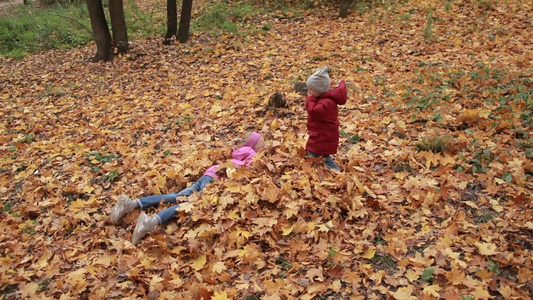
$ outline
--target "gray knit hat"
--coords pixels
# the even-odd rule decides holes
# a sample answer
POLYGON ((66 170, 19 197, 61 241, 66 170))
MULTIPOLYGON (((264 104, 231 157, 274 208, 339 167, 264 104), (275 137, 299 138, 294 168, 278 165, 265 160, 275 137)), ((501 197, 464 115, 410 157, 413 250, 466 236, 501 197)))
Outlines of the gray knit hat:
POLYGON ((315 90, 321 93, 324 93, 328 91, 330 86, 330 78, 328 72, 328 68, 329 67, 325 66, 320 69, 311 75, 307 80, 307 87, 311 89, 315 90))

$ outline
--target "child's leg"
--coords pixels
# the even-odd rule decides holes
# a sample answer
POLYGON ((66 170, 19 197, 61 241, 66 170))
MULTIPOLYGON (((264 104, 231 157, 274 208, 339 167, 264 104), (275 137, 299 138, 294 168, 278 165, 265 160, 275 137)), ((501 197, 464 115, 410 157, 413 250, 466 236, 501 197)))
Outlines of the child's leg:
POLYGON ((194 192, 200 193, 205 187, 206 186, 213 181, 212 177, 207 175, 203 175, 200 179, 197 180, 194 184, 178 193, 177 192, 177 196, 189 196, 194 192))
MULTIPOLYGON (((187 196, 191 195, 195 191, 199 193, 204 189, 206 185, 212 182, 213 178, 207 175, 203 175, 197 182, 195 182, 192 186, 185 189, 178 193, 177 196, 187 196)), ((159 224, 163 224, 171 220, 177 213, 176 209, 179 207, 179 203, 162 211, 155 216, 159 219, 159 224)))
POLYGON ((138 204, 139 209, 143 209, 149 207, 157 206, 160 202, 164 200, 164 203, 175 203, 178 196, 182 196, 178 194, 180 193, 171 193, 173 194, 158 195, 154 195, 140 198, 135 200, 138 204))
MULTIPOLYGON (((137 223, 132 236, 132 240, 133 244, 136 244, 157 225, 160 225, 168 222, 178 213, 176 210, 180 204, 178 204, 164 210, 153 216, 149 216, 142 212, 139 216, 137 223)), ((203 190, 206 185, 213 181, 212 176, 204 175, 196 182, 191 186, 183 190, 176 194, 161 195, 145 197, 137 200, 144 199, 145 204, 154 204, 151 206, 157 205, 165 196, 165 203, 174 203, 177 197, 190 195, 195 191, 199 193, 203 190)), ((143 205, 145 206, 140 206, 141 208, 149 206, 143 205)))
POLYGON ((160 202, 164 200, 164 203, 171 204, 176 202, 177 197, 184 196, 190 196, 194 191, 200 193, 202 189, 214 179, 210 176, 204 175, 192 185, 184 189, 177 193, 174 193, 162 195, 154 195, 136 199, 140 209, 143 209, 147 207, 157 206, 160 202))
POLYGON ((157 225, 161 225, 168 222, 178 213, 176 210, 181 204, 178 204, 165 209, 154 216, 149 216, 142 212, 139 216, 136 226, 132 235, 132 242, 136 245, 143 237, 154 229, 157 225))
POLYGON ((310 151, 308 151, 308 157, 321 157, 326 158, 325 163, 326 167, 339 171, 339 168, 337 164, 335 163, 330 155, 320 155, 310 151))
POLYGON ((164 224, 172 219, 175 214, 179 213, 175 210, 179 207, 179 203, 162 211, 154 216, 148 216, 143 212, 139 215, 136 226, 132 235, 132 242, 136 245, 143 237, 154 229, 158 225, 164 224))
POLYGON ((172 219, 178 212, 175 210, 181 205, 179 204, 178 204, 165 209, 157 214, 156 217, 158 219, 159 225, 166 223, 172 219))
POLYGON ((136 226, 132 235, 132 240, 133 244, 137 245, 142 238, 147 234, 153 230, 158 224, 159 223, 159 219, 155 216, 148 216, 145 212, 141 212, 141 213, 138 218, 136 226))
POLYGON ((308 155, 308 157, 314 157, 312 158, 316 157, 319 157, 320 155, 315 153, 311 151, 307 151, 308 155))
POLYGON ((125 195, 120 195, 119 198, 116 203, 111 212, 110 217, 111 221, 115 224, 118 224, 119 222, 122 218, 124 216, 131 211, 139 207, 139 205, 136 200, 131 200, 130 198, 125 195))
POLYGON ((325 164, 328 168, 337 170, 338 172, 339 170, 339 168, 337 164, 335 163, 330 155, 327 155, 326 158, 325 164))

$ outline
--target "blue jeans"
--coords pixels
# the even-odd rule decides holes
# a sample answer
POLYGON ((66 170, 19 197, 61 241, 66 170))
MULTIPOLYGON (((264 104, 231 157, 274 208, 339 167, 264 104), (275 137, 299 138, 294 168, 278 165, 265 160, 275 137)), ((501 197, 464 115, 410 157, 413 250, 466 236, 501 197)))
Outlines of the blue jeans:
POLYGON ((321 157, 326 158, 325 163, 326 166, 331 169, 335 169, 335 170, 339 171, 339 168, 337 164, 335 163, 330 155, 320 155, 310 151, 308 151, 308 157, 321 157))
MULTIPOLYGON (((154 195, 141 198, 136 200, 139 205, 140 209, 157 206, 161 201, 166 204, 171 203, 175 203, 177 198, 181 196, 190 196, 194 192, 200 193, 207 185, 213 181, 212 176, 204 175, 199 179, 192 185, 188 187, 177 193, 166 194, 162 195, 154 195)), ((162 211, 155 216, 158 218, 160 224, 163 224, 169 221, 178 213, 176 210, 180 204, 177 204, 162 211)))

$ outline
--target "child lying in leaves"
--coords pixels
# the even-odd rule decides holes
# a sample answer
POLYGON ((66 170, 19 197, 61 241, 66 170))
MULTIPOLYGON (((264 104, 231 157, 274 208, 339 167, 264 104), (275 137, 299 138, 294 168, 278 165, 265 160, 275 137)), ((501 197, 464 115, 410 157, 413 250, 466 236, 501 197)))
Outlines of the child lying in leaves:
MULTIPOLYGON (((166 194, 162 195, 154 195, 132 200, 125 195, 120 195, 118 200, 111 213, 110 218, 114 224, 118 224, 126 214, 135 209, 142 209, 159 205, 162 200, 165 203, 176 203, 178 197, 185 197, 189 196, 194 192, 200 193, 213 179, 218 177, 216 173, 220 165, 214 165, 207 170, 202 177, 190 186, 177 193, 166 194)), ((179 203, 160 212, 154 216, 149 216, 143 212, 139 215, 132 237, 133 244, 138 244, 141 239, 158 225, 164 224, 169 221, 178 213, 176 210, 180 205, 179 203)), ((232 162, 237 166, 248 166, 257 153, 264 149, 264 142, 263 137, 258 133, 254 132, 249 134, 245 138, 246 142, 240 147, 232 152, 232 162)))

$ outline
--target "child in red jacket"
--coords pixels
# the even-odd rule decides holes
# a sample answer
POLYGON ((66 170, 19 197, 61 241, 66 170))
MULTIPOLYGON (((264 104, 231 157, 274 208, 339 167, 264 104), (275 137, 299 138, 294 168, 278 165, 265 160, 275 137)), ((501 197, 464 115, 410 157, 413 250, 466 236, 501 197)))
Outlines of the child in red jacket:
POLYGON ((309 137, 306 145, 306 149, 309 157, 321 157, 325 158, 325 165, 331 169, 339 170, 338 166, 333 160, 331 155, 337 153, 339 141, 339 133, 338 106, 346 103, 347 99, 347 94, 345 80, 341 81, 338 87, 330 90, 330 78, 328 72, 328 67, 324 66, 319 70, 314 73, 307 79, 308 95, 306 102, 306 109, 308 113, 307 122, 307 126, 309 137))

